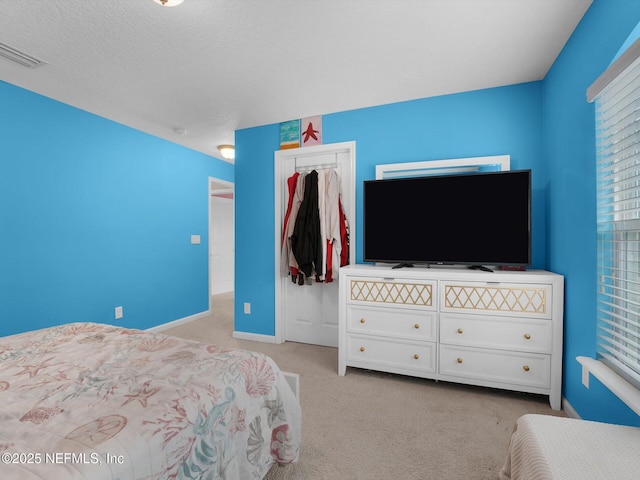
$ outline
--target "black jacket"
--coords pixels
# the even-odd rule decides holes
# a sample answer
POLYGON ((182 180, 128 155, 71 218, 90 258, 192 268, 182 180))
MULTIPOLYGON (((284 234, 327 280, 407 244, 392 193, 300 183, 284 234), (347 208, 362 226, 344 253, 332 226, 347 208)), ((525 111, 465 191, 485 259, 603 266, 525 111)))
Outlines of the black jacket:
POLYGON ((298 212, 291 240, 292 250, 298 264, 299 269, 308 277, 312 275, 313 269, 321 275, 323 257, 321 240, 319 210, 318 207, 318 172, 314 170, 305 176, 305 181, 304 196, 298 212))

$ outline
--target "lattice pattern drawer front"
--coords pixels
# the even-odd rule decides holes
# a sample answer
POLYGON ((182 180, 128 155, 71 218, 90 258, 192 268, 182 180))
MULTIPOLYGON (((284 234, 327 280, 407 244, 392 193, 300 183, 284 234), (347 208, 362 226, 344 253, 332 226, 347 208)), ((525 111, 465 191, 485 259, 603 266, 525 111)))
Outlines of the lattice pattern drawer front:
POLYGON ((550 303, 551 286, 538 284, 524 285, 509 284, 503 285, 479 284, 445 284, 443 291, 443 311, 463 311, 470 313, 501 312, 511 314, 521 314, 525 313, 529 316, 538 316, 550 318, 550 312, 548 307, 550 303))
POLYGON ((424 283, 408 281, 376 279, 352 279, 350 282, 349 303, 364 303, 398 305, 412 306, 434 308, 434 304, 433 297, 434 287, 432 283, 424 283))

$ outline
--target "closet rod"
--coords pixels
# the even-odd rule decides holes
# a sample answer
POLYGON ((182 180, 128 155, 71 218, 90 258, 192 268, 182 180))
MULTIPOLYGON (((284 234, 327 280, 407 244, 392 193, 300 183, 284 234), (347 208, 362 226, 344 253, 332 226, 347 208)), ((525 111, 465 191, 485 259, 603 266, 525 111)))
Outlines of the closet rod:
POLYGON ((295 170, 298 171, 314 170, 323 169, 328 169, 337 168, 337 163, 332 163, 330 164, 325 164, 309 165, 305 165, 297 166, 296 164, 295 170))

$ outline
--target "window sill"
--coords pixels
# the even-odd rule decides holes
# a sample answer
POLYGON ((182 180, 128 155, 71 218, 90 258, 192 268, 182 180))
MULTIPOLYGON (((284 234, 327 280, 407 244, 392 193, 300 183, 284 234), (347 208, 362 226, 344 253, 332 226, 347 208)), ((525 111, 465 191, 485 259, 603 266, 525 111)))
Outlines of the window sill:
POLYGON ((575 358, 582 366, 582 382, 585 387, 589 389, 589 373, 596 378, 637 414, 640 415, 640 391, 616 373, 603 363, 590 357, 579 356, 575 358))

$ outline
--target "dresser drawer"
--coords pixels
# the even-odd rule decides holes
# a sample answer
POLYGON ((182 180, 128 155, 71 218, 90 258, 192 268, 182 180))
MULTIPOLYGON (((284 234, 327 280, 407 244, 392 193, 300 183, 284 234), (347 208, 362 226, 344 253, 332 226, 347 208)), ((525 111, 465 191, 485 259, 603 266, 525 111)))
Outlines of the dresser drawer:
POLYGON ((446 380, 443 376, 472 379, 507 384, 546 388, 550 387, 550 356, 542 354, 500 351, 444 345, 440 345, 440 357, 439 372, 442 378, 446 380))
POLYGON ((379 335, 407 339, 411 339, 436 342, 436 311, 422 311, 413 309, 389 308, 358 306, 348 306, 347 311, 347 328, 348 332, 379 335))
POLYGON ((369 368, 413 375, 422 376, 426 374, 436 374, 436 343, 405 341, 390 338, 351 334, 346 336, 346 354, 347 364, 362 368, 369 368))
POLYGON ((552 286, 548 284, 525 284, 490 282, 452 282, 448 281, 442 283, 441 292, 441 312, 456 312, 474 314, 492 314, 518 316, 522 315, 539 318, 551 318, 552 286))
POLYGON ((447 344, 493 348, 507 350, 515 350, 524 352, 551 353, 552 339, 552 324, 551 320, 524 318, 504 317, 485 315, 481 316, 460 314, 443 313, 440 317, 440 343, 447 344))
POLYGON ((436 281, 377 277, 348 277, 347 303, 354 304, 377 306, 381 305, 400 306, 425 310, 435 310, 436 306, 435 301, 436 281))

